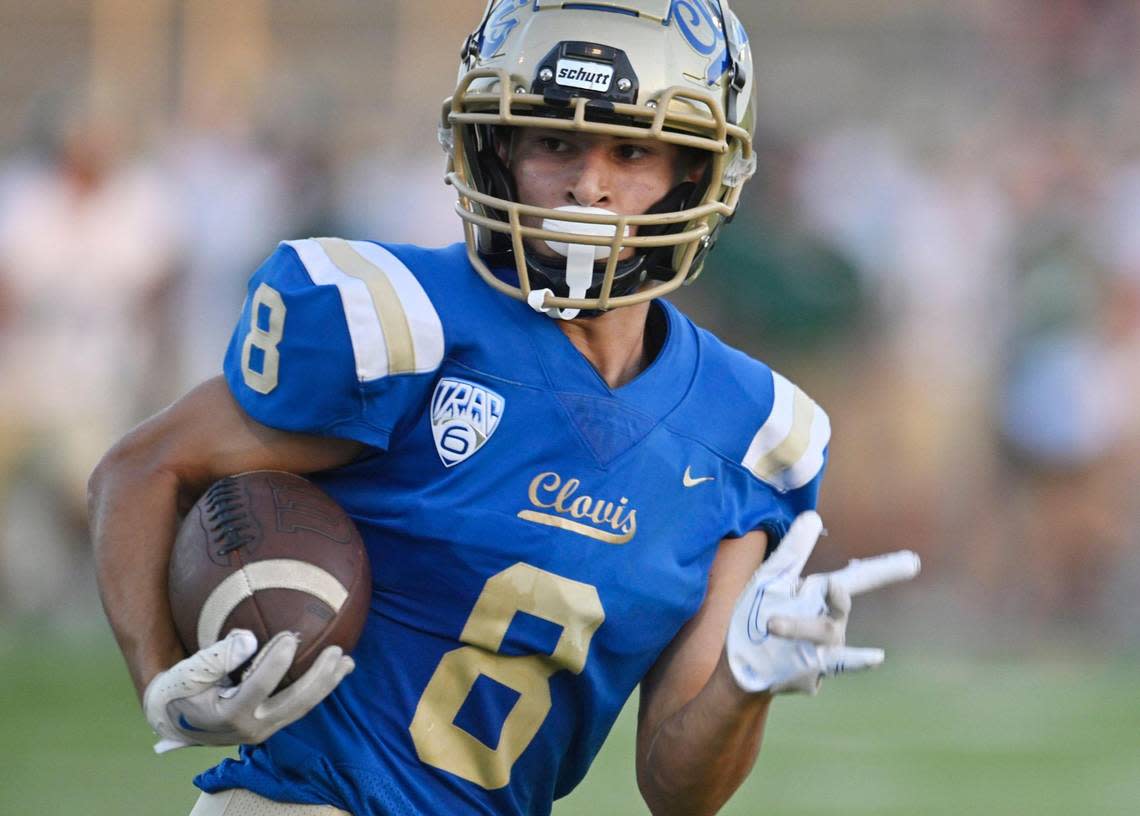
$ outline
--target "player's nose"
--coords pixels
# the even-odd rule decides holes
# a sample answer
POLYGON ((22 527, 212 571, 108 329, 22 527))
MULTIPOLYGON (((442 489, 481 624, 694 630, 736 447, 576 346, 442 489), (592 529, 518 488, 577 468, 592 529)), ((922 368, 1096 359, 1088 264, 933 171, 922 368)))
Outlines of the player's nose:
POLYGON ((595 146, 583 151, 577 174, 571 181, 566 192, 567 203, 585 207, 608 207, 611 201, 611 175, 609 171, 608 157, 604 149, 599 146, 595 146))

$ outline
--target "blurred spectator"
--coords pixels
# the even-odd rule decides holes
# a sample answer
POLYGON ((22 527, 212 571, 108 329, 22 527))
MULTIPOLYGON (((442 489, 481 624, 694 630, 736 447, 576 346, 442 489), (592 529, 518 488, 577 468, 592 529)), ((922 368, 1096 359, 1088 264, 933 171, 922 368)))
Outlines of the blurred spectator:
POLYGON ((445 154, 433 143, 414 156, 401 156, 386 152, 381 142, 346 162, 344 170, 338 180, 339 203, 337 219, 347 235, 375 240, 398 240, 428 246, 443 246, 463 239, 461 221, 454 215, 455 191, 444 183, 445 154))
POLYGON ((169 317, 173 334, 176 378, 171 387, 176 394, 220 373, 222 358, 243 300, 246 280, 279 241, 293 238, 293 214, 300 206, 293 198, 282 164, 271 152, 257 142, 248 117, 217 102, 203 102, 185 116, 164 147, 165 166, 177 195, 179 220, 187 238, 184 257, 185 273, 178 282, 169 317))
POLYGON ((1035 160, 1024 163, 1015 187, 1019 226, 1015 247, 1007 366, 999 387, 1000 411, 998 426, 1007 453, 1008 513, 1011 553, 1032 554, 1006 569, 1021 572, 1012 602, 1037 616, 1070 620, 1104 615, 1100 600, 1135 532, 1132 509, 1137 499, 1134 436, 1138 362, 1135 303, 1118 297, 1120 289, 1103 260, 1112 254, 1096 224, 1100 218, 1109 223, 1121 216, 1112 195, 1107 213, 1097 206, 1100 195, 1099 175, 1081 131, 1036 140, 1035 160))
POLYGON ((0 604, 29 609, 54 602, 53 593, 71 584, 75 576, 73 559, 54 550, 75 546, 82 524, 86 477, 104 450, 136 421, 150 397, 148 374, 168 363, 153 356, 159 334, 159 304, 174 271, 179 247, 178 229, 167 187, 149 163, 124 153, 123 136, 111 118, 88 115, 74 119, 63 130, 58 153, 42 165, 22 167, 9 181, 0 215, 0 299, 5 305, 0 321, 0 520, 0 604))
POLYGON ((703 281, 716 301, 718 322, 727 325, 726 338, 767 359, 777 358, 802 360, 816 353, 823 357, 866 320, 869 308, 866 273, 853 262, 854 255, 827 233, 805 228, 793 195, 798 173, 803 170, 796 147, 759 136, 755 145, 758 158, 757 176, 745 190, 739 221, 725 230, 715 252, 708 257, 708 277, 703 281))

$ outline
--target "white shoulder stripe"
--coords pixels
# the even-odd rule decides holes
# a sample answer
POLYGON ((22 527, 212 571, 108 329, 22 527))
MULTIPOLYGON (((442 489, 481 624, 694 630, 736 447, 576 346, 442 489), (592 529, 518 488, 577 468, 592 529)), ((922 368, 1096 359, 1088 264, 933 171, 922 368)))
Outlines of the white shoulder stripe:
POLYGON ((392 253, 380 245, 364 241, 351 241, 350 245, 366 259, 384 271, 396 292, 403 307, 405 317, 410 327, 414 349, 414 373, 423 373, 436 370, 441 363, 444 355, 444 336, 439 316, 423 288, 408 268, 392 253))
POLYGON ((782 476, 785 490, 793 490, 808 484, 818 475, 824 464, 824 452, 830 440, 831 430, 829 417, 823 409, 815 405, 808 447, 803 456, 794 464, 787 469, 782 476))
POLYGON ((387 348, 377 312, 366 284, 362 280, 345 275, 328 257, 315 238, 284 242, 297 252, 313 283, 319 285, 334 285, 339 290, 353 348, 358 379, 362 381, 380 378, 388 373, 387 348))
POLYGON ((434 371, 442 361, 444 342, 441 323, 425 292, 408 269, 387 250, 367 242, 349 242, 335 237, 284 242, 296 250, 314 284, 336 286, 340 295, 354 353, 358 379, 363 382, 379 379, 388 375, 434 371))
POLYGON ((823 464, 824 451, 830 439, 830 422, 826 413, 803 392, 778 373, 773 372, 774 397, 772 410, 768 418, 754 436, 742 462, 754 475, 782 492, 796 489, 807 484, 817 475, 823 464))

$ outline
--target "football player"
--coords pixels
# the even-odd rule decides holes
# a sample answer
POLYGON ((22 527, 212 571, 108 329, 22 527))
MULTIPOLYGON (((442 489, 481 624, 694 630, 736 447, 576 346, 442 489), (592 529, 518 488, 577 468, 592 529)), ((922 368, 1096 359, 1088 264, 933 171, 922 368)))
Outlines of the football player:
POLYGON ((814 511, 831 431, 826 413, 790 381, 699 329, 661 297, 697 275, 752 171, 752 66, 747 36, 725 1, 618 0, 602 4, 493 0, 464 48, 458 88, 445 106, 441 132, 467 241, 443 250, 326 238, 284 242, 255 274, 220 376, 133 431, 109 453, 91 480, 93 524, 103 602, 162 750, 197 744, 241 744, 240 754, 195 779, 204 792, 192 813, 544 814, 582 779, 629 694, 640 685, 636 770, 639 787, 653 813, 712 814, 727 800, 753 765, 773 694, 815 691, 823 676, 877 665, 883 652, 844 644, 852 595, 916 574, 917 558, 902 552, 800 580, 822 524, 814 511), (355 519, 370 552, 375 592, 365 633, 351 658, 332 647, 290 688, 270 697, 298 645, 289 633, 262 644, 244 630, 187 657, 174 634, 164 580, 179 514, 217 478, 256 468, 311 474, 355 519), (257 658, 236 687, 226 677, 257 652, 257 658))

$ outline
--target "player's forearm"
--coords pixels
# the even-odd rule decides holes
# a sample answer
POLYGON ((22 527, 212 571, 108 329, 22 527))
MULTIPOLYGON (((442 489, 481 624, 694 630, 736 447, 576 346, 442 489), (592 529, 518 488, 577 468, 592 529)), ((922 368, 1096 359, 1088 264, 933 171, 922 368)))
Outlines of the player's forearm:
POLYGON ((771 697, 765 694, 747 694, 738 688, 722 655, 708 682, 696 696, 658 727, 638 765, 638 785, 654 816, 715 814, 743 781, 751 769, 758 754, 771 697))
POLYGON ((139 444, 138 431, 110 451, 96 469, 89 483, 89 509, 97 579, 104 608, 140 698, 150 678, 185 656, 173 627, 166 590, 169 555, 175 532, 180 483, 174 474, 159 467, 155 457, 139 444))

